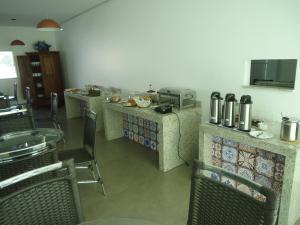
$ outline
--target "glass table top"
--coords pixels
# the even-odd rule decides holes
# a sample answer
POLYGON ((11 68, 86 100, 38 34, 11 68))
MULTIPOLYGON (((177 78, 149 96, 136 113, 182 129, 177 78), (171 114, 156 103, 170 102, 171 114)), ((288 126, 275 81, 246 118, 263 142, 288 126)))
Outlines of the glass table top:
POLYGON ((29 130, 16 132, 8 133, 0 137, 0 162, 8 159, 17 157, 23 155, 35 153, 49 148, 49 145, 54 145, 58 142, 63 139, 63 133, 61 130, 48 128, 38 128, 40 129, 29 130))
POLYGON ((8 108, 4 108, 0 109, 0 117, 9 115, 19 113, 24 113, 28 111, 25 105, 17 105, 15 106, 11 106, 8 108))

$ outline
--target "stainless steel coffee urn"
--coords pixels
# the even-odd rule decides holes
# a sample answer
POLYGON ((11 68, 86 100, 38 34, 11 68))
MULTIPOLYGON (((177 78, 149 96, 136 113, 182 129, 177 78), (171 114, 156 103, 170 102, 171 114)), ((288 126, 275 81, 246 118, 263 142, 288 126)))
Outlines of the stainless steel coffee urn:
POLYGON ((229 127, 231 128, 235 126, 235 104, 236 102, 235 95, 231 93, 227 94, 226 95, 224 104, 223 119, 223 126, 229 127))
POLYGON ((214 92, 211 94, 210 107, 210 123, 216 124, 220 124, 221 123, 222 113, 222 108, 221 103, 223 99, 220 94, 220 92, 214 92))
POLYGON ((281 127, 280 138, 285 141, 297 141, 298 137, 299 121, 299 120, 295 118, 283 117, 282 118, 281 127))
POLYGON ((243 95, 240 100, 239 111, 238 129, 242 131, 251 131, 252 119, 252 105, 253 103, 250 95, 243 95))

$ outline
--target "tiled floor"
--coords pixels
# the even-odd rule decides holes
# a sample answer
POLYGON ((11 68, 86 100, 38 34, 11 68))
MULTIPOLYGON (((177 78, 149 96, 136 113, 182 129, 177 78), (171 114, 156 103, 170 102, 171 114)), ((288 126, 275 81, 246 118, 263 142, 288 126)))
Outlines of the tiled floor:
MULTIPOLYGON (((113 141, 107 142, 104 137, 104 133, 98 133, 96 141, 97 157, 99 161, 104 179, 107 196, 103 196, 100 187, 93 184, 85 185, 80 185, 80 193, 82 201, 82 206, 86 220, 93 220, 99 218, 124 217, 145 219, 163 225, 185 225, 187 219, 190 188, 190 184, 191 168, 184 165, 174 169, 166 174, 158 170, 158 159, 156 153, 134 142, 124 138, 113 141)), ((82 134, 82 121, 79 119, 71 119, 67 124, 63 125, 66 132, 66 144, 60 144, 61 149, 67 149, 80 146, 82 134)), ((81 177, 86 174, 77 174, 81 177)))

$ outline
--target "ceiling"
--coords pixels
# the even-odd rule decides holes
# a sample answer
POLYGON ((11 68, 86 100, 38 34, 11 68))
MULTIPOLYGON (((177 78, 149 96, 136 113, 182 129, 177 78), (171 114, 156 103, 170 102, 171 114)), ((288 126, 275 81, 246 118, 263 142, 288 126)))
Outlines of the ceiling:
POLYGON ((0 0, 0 26, 31 26, 35 27, 39 21, 45 18, 50 18, 55 20, 60 23, 65 22, 95 7, 109 0, 0 0), (15 17, 15 21, 11 20, 15 17))

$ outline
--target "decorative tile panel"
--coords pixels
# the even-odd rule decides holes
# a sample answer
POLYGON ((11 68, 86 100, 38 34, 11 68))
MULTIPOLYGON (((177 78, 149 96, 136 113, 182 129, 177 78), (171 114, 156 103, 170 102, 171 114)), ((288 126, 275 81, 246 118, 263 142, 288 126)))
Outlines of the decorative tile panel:
POLYGON ((222 148, 221 144, 217 143, 213 143, 212 146, 212 155, 216 158, 222 159, 220 158, 222 158, 221 152, 222 148))
POLYGON ((139 142, 139 137, 137 133, 134 133, 134 140, 135 142, 139 142))
POLYGON ((221 177, 221 182, 229 186, 236 187, 236 181, 231 179, 224 176, 221 177))
POLYGON ((238 168, 238 173, 237 171, 238 175, 239 175, 245 178, 250 180, 254 180, 254 174, 253 170, 251 170, 241 167, 238 168))
POLYGON ((230 163, 224 162, 223 161, 222 166, 223 169, 229 171, 227 172, 236 173, 237 172, 237 168, 236 165, 230 163))
POLYGON ((123 116, 123 131, 124 137, 134 141, 150 149, 154 150, 158 150, 158 127, 157 123, 153 121, 149 121, 149 120, 124 113, 123 116))
POLYGON ((222 159, 225 161, 235 164, 237 163, 238 156, 238 152, 236 148, 232 147, 231 147, 224 145, 222 149, 222 159))
POLYGON ((258 156, 256 159, 256 172, 260 174, 264 175, 268 177, 273 178, 274 174, 275 164, 273 160, 272 162, 272 159, 265 158, 261 156, 258 156))
POLYGON ((246 168, 252 170, 255 168, 255 162, 256 154, 244 151, 244 150, 239 149, 238 166, 246 168))
POLYGON ((234 147, 232 148, 237 148, 238 143, 234 141, 227 139, 223 139, 223 144, 227 146, 234 147))
MULTIPOLYGON (((212 158, 212 163, 213 165, 224 169, 231 172, 236 173, 245 178, 256 182, 272 189, 279 193, 283 192, 282 191, 283 180, 285 164, 285 156, 273 153, 262 149, 258 149, 248 144, 242 143, 238 143, 234 141, 217 136, 213 136, 211 140, 212 142, 211 148, 212 158)), ((224 183, 234 187, 248 194, 253 196, 259 200, 265 201, 265 197, 252 189, 242 184, 236 183, 232 180, 224 176, 221 176, 217 174, 211 174, 211 176, 214 180, 218 180, 224 183)))

